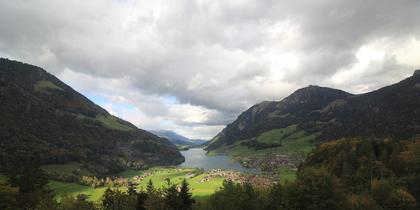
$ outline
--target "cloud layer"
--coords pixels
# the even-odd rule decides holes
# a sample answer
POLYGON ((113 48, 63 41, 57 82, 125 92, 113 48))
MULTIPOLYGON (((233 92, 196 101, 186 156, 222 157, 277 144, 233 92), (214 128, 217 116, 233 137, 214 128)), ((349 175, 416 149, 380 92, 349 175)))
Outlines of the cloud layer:
POLYGON ((312 84, 335 87, 354 93, 366 92, 405 78, 420 66, 420 2, 416 0, 350 0, 346 1, 326 0, 319 1, 263 0, 194 0, 147 0, 143 1, 125 0, 56 1, 52 0, 0 0, 0 56, 11 58, 42 66, 116 115, 128 120, 145 129, 170 129, 193 138, 210 138, 249 106, 264 100, 280 100, 297 88, 312 84))

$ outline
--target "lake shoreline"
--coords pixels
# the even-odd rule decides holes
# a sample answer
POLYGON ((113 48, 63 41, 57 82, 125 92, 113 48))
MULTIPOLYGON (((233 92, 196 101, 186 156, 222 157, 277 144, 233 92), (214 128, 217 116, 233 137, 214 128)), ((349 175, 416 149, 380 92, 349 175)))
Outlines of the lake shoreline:
POLYGON ((255 174, 260 172, 258 169, 244 167, 241 163, 236 161, 225 155, 207 155, 207 151, 202 148, 191 148, 188 150, 180 151, 185 158, 184 162, 178 165, 179 167, 194 168, 201 168, 205 170, 219 169, 224 170, 231 170, 238 171, 244 173, 248 173, 255 174))

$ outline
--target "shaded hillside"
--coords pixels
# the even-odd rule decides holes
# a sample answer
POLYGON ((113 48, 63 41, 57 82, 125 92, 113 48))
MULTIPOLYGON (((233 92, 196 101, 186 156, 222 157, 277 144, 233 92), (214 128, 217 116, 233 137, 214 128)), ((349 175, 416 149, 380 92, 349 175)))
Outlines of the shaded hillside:
POLYGON ((337 100, 344 99, 352 95, 340 90, 315 86, 310 86, 296 91, 291 95, 279 102, 271 101, 272 102, 267 101, 253 106, 249 109, 241 114, 234 122, 230 124, 220 133, 215 137, 212 140, 207 147, 208 150, 215 149, 223 145, 230 145, 239 140, 248 139, 256 137, 264 132, 279 128, 285 128, 292 125, 301 123, 315 115, 317 110, 320 110, 332 102, 337 100))
POLYGON ((417 70, 414 75, 396 84, 367 93, 358 95, 354 95, 335 89, 313 86, 300 89, 281 101, 263 102, 253 106, 242 114, 232 123, 210 141, 205 149, 212 153, 224 153, 232 156, 248 166, 271 169, 280 166, 289 166, 294 167, 305 158, 307 153, 319 143, 343 138, 356 137, 370 137, 400 139, 407 139, 420 134, 420 75, 417 70))
POLYGON ((172 131, 166 130, 155 130, 150 132, 158 136, 163 138, 167 138, 170 142, 176 145, 183 146, 197 146, 206 143, 207 141, 199 139, 190 139, 186 137, 172 131))
POLYGON ((406 139, 414 136, 420 133, 420 75, 416 74, 396 84, 382 88, 372 92, 351 97, 333 106, 325 107, 325 109, 321 110, 318 117, 307 121, 301 128, 312 130, 312 129, 322 131, 322 133, 319 137, 318 141, 325 141, 332 140, 344 137, 370 136, 381 137, 388 137, 400 139, 406 139))
POLYGON ((2 116, 0 120, 0 150, 2 159, 6 161, 14 151, 18 150, 38 154, 44 164, 55 163, 63 163, 71 161, 82 162, 86 168, 95 173, 102 174, 115 173, 125 168, 142 168, 152 165, 168 165, 181 163, 183 158, 174 146, 168 141, 136 127, 130 123, 111 115, 105 110, 92 102, 55 77, 39 67, 5 59, 0 59, 0 112, 2 116))

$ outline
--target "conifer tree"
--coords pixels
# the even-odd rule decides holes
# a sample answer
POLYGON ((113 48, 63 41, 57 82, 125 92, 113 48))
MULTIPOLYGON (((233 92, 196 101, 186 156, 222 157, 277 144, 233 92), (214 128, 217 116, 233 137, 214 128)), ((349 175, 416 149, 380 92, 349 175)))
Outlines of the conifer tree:
POLYGON ((154 187, 153 183, 151 179, 150 178, 146 187, 146 190, 148 194, 150 194, 154 191, 154 187))
POLYGON ((195 201, 192 197, 192 194, 191 194, 188 182, 187 183, 186 179, 183 179, 182 183, 181 184, 179 195, 179 197, 181 201, 181 209, 184 210, 191 210, 192 208, 192 204, 196 202, 195 201))

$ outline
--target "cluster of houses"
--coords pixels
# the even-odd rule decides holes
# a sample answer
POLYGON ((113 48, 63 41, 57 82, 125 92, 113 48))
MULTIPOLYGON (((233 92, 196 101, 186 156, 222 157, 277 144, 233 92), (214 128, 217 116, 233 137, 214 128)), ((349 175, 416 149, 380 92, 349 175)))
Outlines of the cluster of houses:
POLYGON ((233 182, 240 183, 250 183, 254 185, 263 186, 261 187, 267 186, 267 187, 274 183, 278 180, 274 180, 272 176, 257 174, 252 175, 250 174, 244 174, 236 171, 228 170, 214 169, 210 171, 209 171, 208 175, 205 176, 198 182, 201 183, 207 182, 215 178, 222 177, 228 180, 232 180, 233 182))
POLYGON ((271 171, 271 170, 279 168, 281 166, 286 166, 289 168, 295 169, 296 168, 296 164, 298 161, 288 156, 284 155, 278 155, 280 154, 276 155, 269 156, 265 158, 252 158, 242 159, 241 162, 245 167, 252 168, 258 168, 262 170, 263 171, 271 171))
POLYGON ((112 187, 119 187, 128 186, 129 179, 122 177, 114 177, 98 178, 95 176, 82 176, 79 181, 79 185, 80 184, 93 187, 93 188, 105 186, 112 187))
POLYGON ((143 181, 146 177, 151 176, 154 174, 150 172, 147 172, 143 173, 143 174, 139 176, 135 176, 130 180, 133 182, 139 182, 143 181))
POLYGON ((215 178, 219 177, 223 177, 227 179, 231 180, 235 182, 242 182, 242 175, 238 172, 229 170, 213 169, 208 172, 208 175, 204 176, 199 182, 200 183, 207 182, 215 178))

